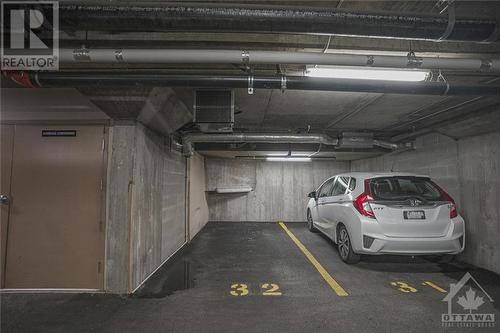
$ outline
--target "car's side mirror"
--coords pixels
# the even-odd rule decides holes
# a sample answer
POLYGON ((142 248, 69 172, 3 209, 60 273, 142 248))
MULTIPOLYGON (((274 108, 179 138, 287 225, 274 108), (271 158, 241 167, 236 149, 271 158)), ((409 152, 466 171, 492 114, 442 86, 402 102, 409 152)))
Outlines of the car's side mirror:
POLYGON ((317 195, 316 191, 313 191, 309 193, 308 196, 310 198, 312 198, 317 199, 317 195))

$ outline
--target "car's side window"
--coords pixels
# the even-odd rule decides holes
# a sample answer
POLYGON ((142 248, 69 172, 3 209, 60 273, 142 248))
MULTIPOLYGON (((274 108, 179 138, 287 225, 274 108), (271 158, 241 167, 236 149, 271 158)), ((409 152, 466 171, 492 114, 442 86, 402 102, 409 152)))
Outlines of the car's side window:
POLYGON ((356 178, 350 178, 349 189, 350 192, 354 191, 356 187, 356 178))
POLYGON ((323 197, 327 197, 331 191, 332 185, 335 179, 336 178, 332 178, 328 180, 321 186, 321 187, 318 192, 318 196, 319 198, 323 197))
POLYGON ((337 178, 337 180, 333 186, 332 190, 330 195, 333 196, 338 195, 339 191, 339 183, 338 179, 340 178, 337 178))
POLYGON ((337 177, 336 181, 333 187, 332 191, 330 195, 333 196, 341 195, 345 194, 346 190, 348 186, 349 181, 349 177, 341 176, 342 177, 337 177))

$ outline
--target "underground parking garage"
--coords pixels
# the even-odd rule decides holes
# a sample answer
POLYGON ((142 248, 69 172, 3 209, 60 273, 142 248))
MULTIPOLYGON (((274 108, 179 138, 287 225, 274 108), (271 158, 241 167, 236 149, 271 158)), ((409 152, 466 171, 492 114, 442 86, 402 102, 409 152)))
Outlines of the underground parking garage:
POLYGON ((331 1, 91 2, 2 2, 1 151, 1 330, 7 332, 144 332, 220 332, 386 331, 498 330, 500 291, 500 64, 499 3, 491 1, 331 1))

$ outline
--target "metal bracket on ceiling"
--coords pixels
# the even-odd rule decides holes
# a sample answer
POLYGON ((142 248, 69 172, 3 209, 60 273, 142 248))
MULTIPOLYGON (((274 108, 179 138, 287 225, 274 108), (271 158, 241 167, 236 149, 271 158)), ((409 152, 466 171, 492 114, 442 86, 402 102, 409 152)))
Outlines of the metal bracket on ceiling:
POLYGON ((439 70, 439 74, 436 80, 436 82, 442 82, 446 84, 446 86, 445 90, 442 94, 442 96, 446 96, 450 89, 450 85, 447 81, 443 74, 442 74, 441 70, 439 70))
POLYGON ((115 50, 114 54, 117 61, 120 62, 124 62, 123 55, 123 50, 119 49, 120 50, 115 50))
POLYGON ((440 69, 439 71, 437 79, 436 77, 436 82, 447 82, 446 78, 444 76, 441 71, 440 69))
POLYGON ((407 58, 408 58, 407 67, 414 68, 421 67, 423 63, 423 58, 419 57, 416 57, 415 53, 414 51, 410 51, 409 53, 408 51, 407 58))
POLYGON ((375 59, 373 55, 368 55, 367 58, 367 66, 372 66, 374 63, 375 59))
POLYGON ((439 0, 438 4, 442 3, 446 4, 444 8, 440 11, 440 14, 442 14, 446 11, 448 14, 448 24, 445 31, 444 32, 438 39, 438 41, 442 41, 447 39, 451 34, 453 31, 455 24, 456 20, 455 9, 455 0, 439 0))
POLYGON ((241 60, 243 65, 246 66, 250 65, 249 64, 249 61, 250 55, 249 51, 245 50, 243 50, 241 56, 242 60, 241 60))
POLYGON ((284 93, 287 88, 287 79, 285 75, 282 75, 281 78, 281 92, 284 93))
POLYGON ((480 71, 487 72, 491 71, 493 64, 492 60, 487 59, 483 59, 481 60, 480 71))
POLYGON ((89 48, 88 50, 83 44, 82 47, 78 49, 74 49, 73 52, 73 57, 75 61, 80 62, 90 62, 91 60, 89 52, 89 48))
POLYGON ((243 50, 241 56, 241 61, 243 68, 247 71, 251 70, 250 69, 250 55, 249 51, 245 50, 243 50))
POLYGON ((253 88, 254 82, 254 77, 251 75, 249 75, 248 78, 248 90, 247 90, 249 95, 253 95, 254 91, 254 86, 253 88))
POLYGON ((167 138, 164 139, 167 140, 168 138, 168 144, 171 152, 174 151, 182 152, 183 147, 176 136, 172 135, 171 135, 167 138))

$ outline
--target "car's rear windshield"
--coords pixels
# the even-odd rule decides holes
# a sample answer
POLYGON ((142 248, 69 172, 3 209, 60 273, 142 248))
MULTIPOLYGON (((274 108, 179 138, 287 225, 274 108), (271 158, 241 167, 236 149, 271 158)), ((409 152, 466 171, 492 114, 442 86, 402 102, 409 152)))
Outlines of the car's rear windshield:
POLYGON ((402 176, 395 176, 393 177, 383 177, 371 179, 370 183, 372 195, 375 200, 405 200, 413 198, 429 201, 442 201, 442 195, 440 191, 429 178, 422 177, 402 176))

